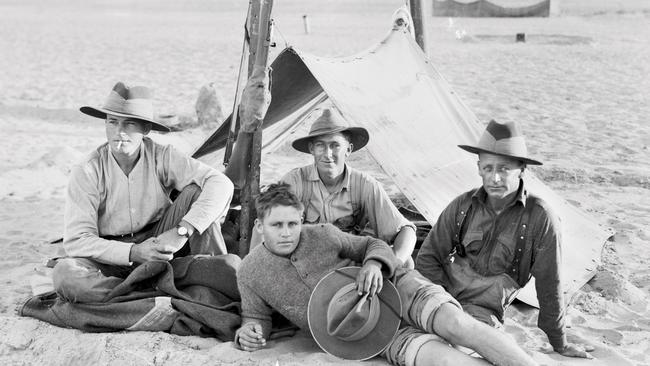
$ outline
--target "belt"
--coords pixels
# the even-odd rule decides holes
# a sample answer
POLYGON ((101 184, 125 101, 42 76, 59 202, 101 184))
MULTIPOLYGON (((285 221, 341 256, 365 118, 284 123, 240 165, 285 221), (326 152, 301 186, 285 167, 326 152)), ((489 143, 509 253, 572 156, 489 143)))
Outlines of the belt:
POLYGON ((111 235, 101 236, 101 238, 108 240, 115 240, 119 241, 128 240, 134 237, 135 236, 151 230, 151 228, 152 230, 157 223, 158 222, 153 222, 146 225, 139 231, 135 233, 130 233, 119 235, 111 235))

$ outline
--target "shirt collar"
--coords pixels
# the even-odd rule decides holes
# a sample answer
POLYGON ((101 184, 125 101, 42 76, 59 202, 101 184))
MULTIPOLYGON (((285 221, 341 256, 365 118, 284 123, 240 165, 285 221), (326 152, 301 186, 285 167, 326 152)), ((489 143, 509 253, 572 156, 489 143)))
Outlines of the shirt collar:
MULTIPOLYGON (((520 179, 518 190, 517 190, 515 203, 519 202, 523 207, 525 207, 527 195, 527 191, 524 186, 524 182, 523 179, 520 179)), ((483 204, 486 204, 487 197, 487 193, 482 186, 474 192, 472 196, 472 201, 477 201, 483 204)))
MULTIPOLYGON (((344 177, 341 185, 341 189, 349 190, 350 184, 350 169, 346 162, 344 165, 344 177)), ((320 181, 320 177, 319 177, 316 165, 314 164, 310 165, 308 170, 307 179, 310 181, 320 181)))

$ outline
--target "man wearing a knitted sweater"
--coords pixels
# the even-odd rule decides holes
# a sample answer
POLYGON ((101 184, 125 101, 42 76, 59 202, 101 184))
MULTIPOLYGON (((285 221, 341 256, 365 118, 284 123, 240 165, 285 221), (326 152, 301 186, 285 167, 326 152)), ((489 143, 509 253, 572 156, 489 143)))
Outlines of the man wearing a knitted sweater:
POLYGON ((363 265, 355 281, 360 296, 367 292, 371 297, 381 290, 384 277, 389 278, 397 287, 402 303, 402 326, 381 355, 393 365, 455 364, 472 365, 484 365, 490 363, 500 365, 532 365, 536 364, 508 335, 477 321, 463 312, 459 304, 439 286, 433 284, 414 270, 399 268, 399 263, 389 246, 379 239, 343 233, 331 224, 302 225, 303 205, 286 184, 272 185, 258 197, 256 229, 263 234, 264 243, 252 250, 240 265, 237 275, 242 301, 242 325, 235 338, 235 342, 242 350, 255 351, 265 347, 271 328, 271 315, 274 309, 303 330, 308 330, 307 311, 310 294, 320 279, 333 270, 357 264, 363 265), (485 359, 471 357, 448 344, 472 348, 485 359))

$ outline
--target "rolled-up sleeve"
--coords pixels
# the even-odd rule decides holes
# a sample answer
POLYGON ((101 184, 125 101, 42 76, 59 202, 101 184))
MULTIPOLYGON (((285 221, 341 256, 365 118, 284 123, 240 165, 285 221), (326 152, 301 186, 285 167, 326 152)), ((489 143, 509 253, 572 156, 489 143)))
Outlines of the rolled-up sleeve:
POLYGON ((416 231, 415 225, 404 217, 395 206, 386 192, 381 186, 379 182, 369 177, 366 177, 365 187, 356 187, 352 189, 361 189, 363 192, 363 199, 365 203, 365 214, 371 227, 374 231, 376 236, 388 243, 392 243, 402 228, 409 227, 416 231))
POLYGON ((341 232, 333 226, 327 225, 328 230, 335 231, 338 233, 332 237, 338 237, 340 247, 339 252, 341 258, 348 258, 356 262, 365 264, 368 260, 372 259, 383 263, 382 270, 387 277, 392 277, 396 269, 400 265, 398 260, 389 246, 384 241, 368 236, 358 236, 341 232))
POLYGON ((162 180, 162 184, 168 187, 172 187, 180 191, 189 184, 194 183, 202 189, 201 193, 183 219, 190 224, 201 234, 214 222, 225 217, 232 199, 234 187, 232 182, 222 173, 204 163, 178 152, 171 146, 166 146, 163 155, 162 164, 157 165, 158 173, 162 180))
POLYGON ((73 168, 68 183, 64 216, 64 235, 63 246, 67 256, 92 258, 105 264, 130 265, 129 258, 132 244, 118 241, 106 240, 99 237, 98 222, 98 210, 100 202, 99 185, 97 171, 89 164, 83 164, 73 168))

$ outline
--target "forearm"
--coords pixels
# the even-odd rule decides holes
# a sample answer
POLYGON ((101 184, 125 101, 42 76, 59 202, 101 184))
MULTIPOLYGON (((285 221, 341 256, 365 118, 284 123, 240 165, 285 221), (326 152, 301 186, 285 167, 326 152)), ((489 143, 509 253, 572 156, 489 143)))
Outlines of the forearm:
POLYGON ((404 226, 397 235, 393 243, 393 251, 396 257, 404 264, 412 254, 415 247, 417 238, 415 230, 410 226, 404 226))
POLYGON ((222 218, 227 214, 233 195, 233 184, 223 173, 218 173, 208 177, 204 182, 201 193, 188 212, 183 218, 184 221, 193 226, 193 228, 201 233, 214 222, 222 218))
POLYGON ((416 259, 415 268, 425 277, 434 283, 441 285, 445 283, 445 277, 446 277, 441 259, 437 251, 433 246, 433 234, 431 231, 421 246, 416 259))
POLYGON ((70 257, 74 257, 91 258, 102 263, 118 265, 130 265, 130 253, 133 243, 127 243, 111 240, 106 240, 89 233, 83 234, 79 234, 69 237, 65 235, 63 246, 66 255, 70 257))
POLYGON ((382 264, 381 267, 383 273, 388 277, 392 277, 396 268, 400 266, 401 264, 389 246, 381 240, 370 237, 362 237, 367 240, 366 249, 363 259, 364 264, 370 260, 376 261, 382 264))

